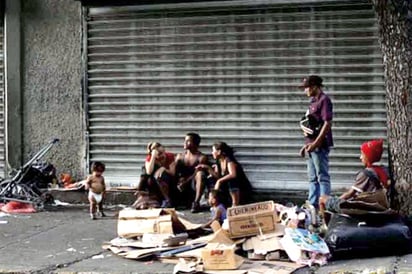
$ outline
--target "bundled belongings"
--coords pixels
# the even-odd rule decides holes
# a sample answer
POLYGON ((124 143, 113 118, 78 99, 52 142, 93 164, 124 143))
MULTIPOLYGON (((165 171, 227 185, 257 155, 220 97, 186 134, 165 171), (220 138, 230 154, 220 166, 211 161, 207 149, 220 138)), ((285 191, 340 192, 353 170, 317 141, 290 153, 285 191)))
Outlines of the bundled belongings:
POLYGON ((321 224, 315 208, 308 200, 301 207, 295 206, 291 206, 289 207, 278 204, 276 204, 277 212, 278 210, 279 220, 281 224, 287 227, 294 228, 300 228, 307 229, 312 232, 313 232, 319 229, 321 224))
POLYGON ((399 216, 395 214, 375 213, 356 215, 333 214, 328 226, 328 230, 325 236, 325 240, 329 247, 334 258, 352 258, 370 256, 393 255, 404 254, 411 251, 412 237, 411 232, 408 226, 403 222, 399 216))
POLYGON ((159 208, 160 206, 160 204, 157 198, 158 197, 155 197, 148 192, 146 191, 141 191, 139 190, 135 192, 135 196, 137 197, 135 201, 132 205, 131 207, 137 209, 144 209, 159 208))
POLYGON ((300 126, 305 136, 310 137, 308 138, 314 139, 318 136, 323 125, 323 121, 318 121, 313 115, 309 114, 303 116, 300 122, 300 126))
POLYGON ((351 257, 384 255, 393 255, 409 251, 411 242, 411 233, 407 225, 405 225, 397 214, 390 208, 386 193, 386 189, 390 184, 389 178, 386 169, 382 166, 375 163, 381 159, 383 148, 383 140, 372 140, 363 143, 360 148, 361 152, 360 160, 365 165, 365 169, 361 170, 357 175, 354 183, 349 190, 344 193, 339 197, 321 197, 320 202, 321 209, 327 209, 324 213, 325 219, 332 214, 332 217, 328 224, 328 230, 326 234, 325 239, 331 250, 334 257, 351 257))
POLYGON ((55 175, 55 170, 53 165, 41 163, 40 160, 53 146, 60 141, 57 139, 53 139, 30 159, 27 163, 22 166, 12 178, 4 180, 0 184, 0 201, 15 201, 25 203, 30 203, 38 207, 42 207, 45 202, 52 201, 50 195, 44 195, 44 188, 47 188, 49 184, 53 184, 54 179, 57 183, 57 179, 55 175))

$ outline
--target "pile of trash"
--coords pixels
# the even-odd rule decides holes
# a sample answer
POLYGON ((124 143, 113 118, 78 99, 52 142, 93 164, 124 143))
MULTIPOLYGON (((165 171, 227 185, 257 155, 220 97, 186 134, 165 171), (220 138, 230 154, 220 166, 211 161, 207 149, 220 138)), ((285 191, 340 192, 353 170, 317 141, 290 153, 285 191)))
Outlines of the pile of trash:
POLYGON ((21 211, 24 206, 26 211, 29 206, 39 209, 43 207, 45 203, 50 203, 53 199, 50 194, 47 193, 47 188, 51 185, 57 183, 56 170, 52 164, 45 162, 41 160, 50 150, 55 145, 60 141, 57 139, 53 139, 41 149, 28 161, 19 169, 15 171, 15 175, 0 182, 0 202, 9 203, 8 207, 13 208, 20 207, 21 211))
POLYGON ((308 227, 313 224, 309 221, 314 216, 308 217, 302 215, 311 213, 300 209, 296 213, 296 207, 291 208, 269 201, 228 208, 226 221, 221 226, 218 222, 214 222, 209 233, 199 224, 194 224, 185 219, 180 217, 174 209, 155 209, 139 210, 128 208, 124 209, 119 212, 117 231, 118 237, 103 246, 117 255, 128 259, 143 260, 155 258, 163 262, 175 264, 175 273, 217 273, 221 271, 228 273, 251 273, 256 270, 263 271, 255 273, 265 273, 265 269, 279 270, 275 273, 290 273, 302 267, 315 264, 322 265, 326 264, 330 254, 327 243, 315 232, 299 226, 306 223, 308 227))

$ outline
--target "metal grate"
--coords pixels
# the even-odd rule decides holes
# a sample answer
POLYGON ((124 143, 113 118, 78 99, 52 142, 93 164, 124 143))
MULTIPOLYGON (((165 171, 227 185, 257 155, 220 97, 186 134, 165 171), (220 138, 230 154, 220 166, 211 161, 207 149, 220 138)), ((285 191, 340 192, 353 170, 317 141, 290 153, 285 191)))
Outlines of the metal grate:
POLYGON ((372 7, 367 1, 295 4, 283 5, 270 4, 254 6, 251 0, 251 6, 228 6, 208 8, 204 3, 198 8, 196 3, 188 4, 183 8, 155 8, 156 6, 112 8, 89 8, 86 15, 87 29, 87 114, 90 145, 89 161, 100 160, 107 163, 106 178, 113 184, 136 184, 145 158, 145 146, 149 141, 158 140, 173 152, 181 152, 185 132, 196 131, 202 136, 202 151, 210 155, 212 143, 217 140, 225 141, 236 149, 237 154, 255 188, 270 189, 307 189, 306 162, 297 156, 303 140, 298 123, 308 107, 308 98, 296 87, 303 77, 311 73, 322 75, 325 81, 325 91, 331 96, 334 103, 334 127, 335 147, 330 154, 330 165, 333 188, 348 187, 361 165, 359 158, 359 145, 370 138, 386 138, 386 116, 385 112, 383 70, 377 36, 377 28, 372 7))

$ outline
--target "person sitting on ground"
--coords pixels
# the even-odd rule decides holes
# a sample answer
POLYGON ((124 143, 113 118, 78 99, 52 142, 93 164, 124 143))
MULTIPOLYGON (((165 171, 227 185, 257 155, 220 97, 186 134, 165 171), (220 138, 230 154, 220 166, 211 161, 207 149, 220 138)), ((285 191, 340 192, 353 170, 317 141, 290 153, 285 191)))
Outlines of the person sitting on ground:
POLYGON ((88 190, 88 198, 90 205, 90 216, 92 220, 96 220, 96 213, 99 212, 102 218, 106 216, 103 211, 103 202, 105 197, 106 189, 105 181, 103 175, 102 175, 105 170, 105 165, 101 162, 96 161, 92 164, 91 168, 92 174, 88 176, 85 180, 78 183, 80 184, 84 184, 86 190, 88 190))
POLYGON ((176 158, 175 174, 177 178, 177 187, 178 191, 183 192, 187 189, 191 187, 195 192, 195 197, 190 210, 194 213, 200 211, 200 200, 203 194, 205 186, 206 178, 206 174, 201 170, 196 170, 196 166, 202 164, 207 165, 208 161, 206 156, 199 151, 199 146, 201 141, 201 137, 196 133, 190 132, 192 133, 187 133, 184 142, 184 153, 178 155, 176 158))
POLYGON ((325 210, 333 212, 341 213, 343 209, 361 209, 368 205, 376 211, 383 211, 389 209, 389 203, 387 198, 385 189, 390 183, 388 174, 386 168, 373 163, 380 161, 383 150, 383 140, 372 140, 362 144, 360 148, 361 152, 360 157, 361 162, 364 164, 365 168, 357 174, 355 181, 351 188, 339 197, 321 196, 319 204, 321 215, 324 215, 325 210))
POLYGON ((210 227, 210 226, 214 221, 218 221, 222 226, 224 220, 226 219, 226 209, 222 202, 220 197, 221 193, 219 190, 214 189, 209 192, 208 202, 211 207, 210 208, 211 214, 211 218, 207 223, 203 224, 202 228, 203 227, 210 227))
POLYGON ((156 142, 150 142, 147 146, 147 155, 145 161, 145 168, 144 166, 145 175, 148 175, 147 180, 145 181, 147 185, 144 185, 144 181, 140 183, 138 189, 141 190, 147 189, 149 193, 155 192, 156 195, 159 194, 161 201, 162 199, 161 206, 163 208, 172 206, 172 205, 169 193, 169 187, 173 180, 174 167, 175 156, 173 153, 165 151, 165 149, 160 143, 156 142))
POLYGON ((207 171, 216 181, 214 187, 214 189, 223 191, 224 189, 228 189, 230 195, 231 201, 231 206, 236 206, 240 204, 241 194, 241 189, 247 193, 250 189, 250 183, 240 163, 236 159, 234 155, 234 151, 232 147, 228 145, 224 142, 216 142, 212 147, 212 153, 213 157, 216 161, 216 166, 215 164, 213 169, 209 166, 202 164, 197 167, 197 169, 207 171))

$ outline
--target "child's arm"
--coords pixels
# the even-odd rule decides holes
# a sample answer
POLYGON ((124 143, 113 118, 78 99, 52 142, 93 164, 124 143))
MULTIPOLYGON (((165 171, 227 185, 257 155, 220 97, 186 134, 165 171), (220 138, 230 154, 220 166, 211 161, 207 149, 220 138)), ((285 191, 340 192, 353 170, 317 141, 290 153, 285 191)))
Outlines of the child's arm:
POLYGON ((85 179, 74 183, 77 187, 80 187, 84 185, 86 190, 88 190, 90 187, 91 176, 89 176, 85 179))
POLYGON ((104 199, 106 195, 106 186, 104 177, 102 175, 102 190, 101 195, 102 193, 102 199, 104 199))
POLYGON ((217 207, 214 215, 207 223, 203 224, 203 227, 210 227, 210 226, 214 221, 218 221, 220 224, 220 220, 222 215, 222 211, 220 207, 217 207))

